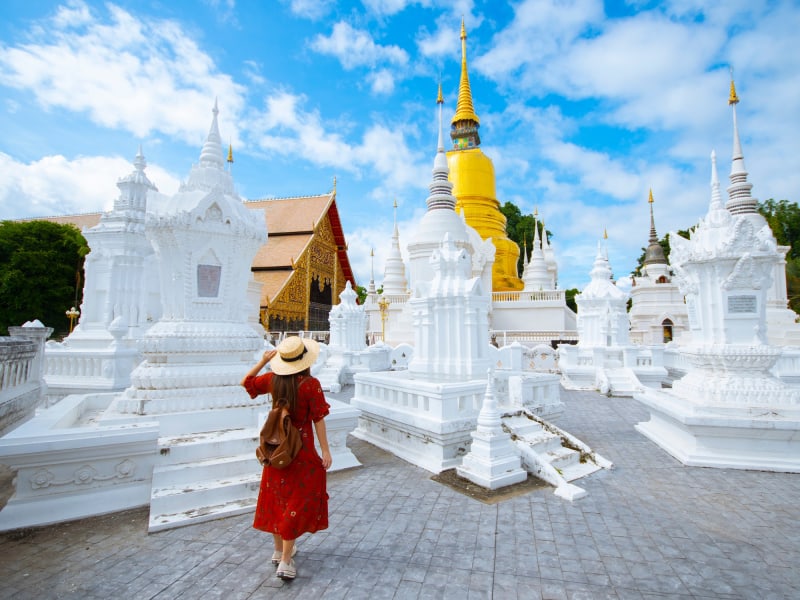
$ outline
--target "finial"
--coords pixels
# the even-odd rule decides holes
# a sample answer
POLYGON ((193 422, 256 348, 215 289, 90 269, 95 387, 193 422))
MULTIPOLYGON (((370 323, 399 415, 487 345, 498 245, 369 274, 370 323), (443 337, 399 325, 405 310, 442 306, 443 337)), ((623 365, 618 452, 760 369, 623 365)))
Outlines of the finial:
POLYGON ((443 99, 442 87, 441 82, 441 75, 440 77, 438 86, 438 90, 437 101, 436 99, 437 104, 442 104, 444 100, 443 99))
POLYGON ((232 151, 232 145, 230 142, 229 145, 227 158, 227 162, 231 165, 234 161, 232 151))
POLYGON ((460 38, 464 41, 467 37, 465 26, 465 23, 463 15, 462 17, 461 28, 460 38))
POLYGON ((730 69, 731 80, 730 87, 730 92, 728 102, 729 105, 733 105, 738 103, 739 99, 736 93, 734 81, 733 76, 733 69, 731 66, 730 69))
POLYGON ((397 201, 395 196, 393 203, 393 208, 396 210, 398 207, 397 201))
POLYGON ((603 237, 606 241, 608 238, 607 230, 604 226, 604 232, 603 237))
POLYGON ((652 188, 650 188, 649 193, 648 203, 653 204, 654 201, 653 196, 652 188))
POLYGON ((215 103, 212 111, 215 116, 219 113, 218 106, 218 99, 219 98, 215 97, 215 103))
POLYGON ((333 191, 334 195, 336 194, 337 182, 337 178, 334 174, 333 181, 333 191))
POLYGON ((534 213, 533 212, 534 219, 537 219, 538 217, 538 206, 535 206, 534 213))

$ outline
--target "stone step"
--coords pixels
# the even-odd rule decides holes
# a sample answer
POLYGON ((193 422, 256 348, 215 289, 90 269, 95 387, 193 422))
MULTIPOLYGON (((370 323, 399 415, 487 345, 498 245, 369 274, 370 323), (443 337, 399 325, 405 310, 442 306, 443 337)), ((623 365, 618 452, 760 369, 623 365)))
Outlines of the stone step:
POLYGON ((209 480, 224 480, 257 471, 260 475, 261 469, 253 450, 252 454, 224 455, 196 461, 156 466, 153 470, 152 487, 154 494, 161 488, 192 486, 196 482, 203 482, 209 480))
POLYGON ((259 431, 254 428, 237 428, 210 432, 202 432, 193 434, 163 437, 159 438, 159 460, 157 466, 194 462, 224 456, 234 456, 244 454, 250 454, 254 457, 258 439, 259 431))
POLYGON ((255 505, 261 478, 261 467, 248 473, 226 478, 197 481, 187 485, 173 485, 152 490, 150 508, 149 531, 157 531, 251 511, 255 505))

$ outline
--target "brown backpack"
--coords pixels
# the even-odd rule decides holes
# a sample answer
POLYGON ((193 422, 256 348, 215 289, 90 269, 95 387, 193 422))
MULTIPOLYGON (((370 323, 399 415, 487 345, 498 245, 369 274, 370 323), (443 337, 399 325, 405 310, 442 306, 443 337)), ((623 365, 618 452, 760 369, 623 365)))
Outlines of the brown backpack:
POLYGON ((284 469, 291 463, 303 445, 300 432, 292 423, 290 415, 285 400, 281 400, 277 406, 271 410, 260 432, 260 442, 255 454, 262 465, 268 465, 278 469, 284 469))

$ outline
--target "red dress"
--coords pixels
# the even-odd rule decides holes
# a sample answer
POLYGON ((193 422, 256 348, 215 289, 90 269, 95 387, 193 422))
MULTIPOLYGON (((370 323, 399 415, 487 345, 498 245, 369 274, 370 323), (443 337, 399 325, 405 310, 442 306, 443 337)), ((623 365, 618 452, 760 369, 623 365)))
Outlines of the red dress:
MULTIPOLYGON (((326 472, 314 444, 313 423, 323 419, 329 412, 329 406, 326 401, 319 381, 313 377, 302 377, 299 382, 295 410, 292 415, 292 422, 300 432, 303 440, 303 447, 288 467, 281 470, 266 465, 263 470, 253 527, 263 531, 280 535, 283 539, 292 540, 307 532, 311 533, 328 528, 328 495, 326 489, 326 472)), ((244 387, 252 398, 271 391, 273 372, 264 375, 247 377, 244 382, 244 387)))

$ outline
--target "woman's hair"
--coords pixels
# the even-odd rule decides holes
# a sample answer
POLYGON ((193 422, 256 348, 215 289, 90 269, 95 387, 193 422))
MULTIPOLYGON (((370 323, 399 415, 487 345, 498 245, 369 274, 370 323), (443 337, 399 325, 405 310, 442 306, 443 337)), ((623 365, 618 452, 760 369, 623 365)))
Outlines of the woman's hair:
POLYGON ((273 374, 272 385, 272 407, 276 408, 280 400, 285 400, 290 413, 294 414, 296 406, 298 379, 301 376, 306 376, 310 375, 310 367, 300 372, 290 375, 283 375, 273 374))

